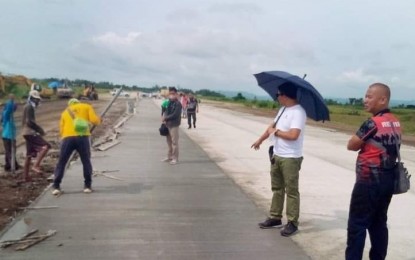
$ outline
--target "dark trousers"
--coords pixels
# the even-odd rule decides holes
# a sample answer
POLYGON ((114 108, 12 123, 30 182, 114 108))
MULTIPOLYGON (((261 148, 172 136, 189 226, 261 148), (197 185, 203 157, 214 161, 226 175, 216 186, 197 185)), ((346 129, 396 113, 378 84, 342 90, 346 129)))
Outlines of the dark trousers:
POLYGON ((80 157, 83 167, 84 183, 85 187, 90 188, 92 183, 92 166, 90 158, 90 144, 88 136, 79 136, 75 137, 67 137, 62 140, 60 153, 59 160, 55 169, 54 175, 55 175, 53 188, 60 189, 60 184, 63 178, 65 170, 65 167, 73 151, 77 151, 80 157))
MULTIPOLYGON (((8 138, 3 138, 3 142, 5 151, 5 163, 4 168, 6 171, 10 171, 11 169, 11 164, 12 148, 12 144, 14 147, 15 154, 16 152, 16 140, 6 139, 8 138)), ((16 154, 15 155, 15 169, 17 169, 20 167, 17 162, 16 154)))
POLYGON ((192 125, 192 117, 193 119, 193 126, 197 125, 196 124, 196 112, 188 112, 187 114, 188 124, 190 128, 192 125))
POLYGON ((370 183, 356 183, 353 190, 351 200, 348 224, 347 237, 346 260, 357 260, 362 259, 366 235, 366 230, 368 230, 371 243, 371 248, 369 254, 370 259, 385 259, 387 254, 388 240, 387 215, 388 209, 393 193, 393 185, 394 181, 392 172, 380 174, 375 180, 370 183))

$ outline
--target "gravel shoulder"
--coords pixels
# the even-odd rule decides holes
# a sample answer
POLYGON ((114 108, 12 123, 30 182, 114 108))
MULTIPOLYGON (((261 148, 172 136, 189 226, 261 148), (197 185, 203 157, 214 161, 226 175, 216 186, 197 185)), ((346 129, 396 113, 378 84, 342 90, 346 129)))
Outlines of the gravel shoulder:
MULTIPOLYGON (((237 103, 223 102, 208 100, 203 100, 203 103, 216 107, 246 113, 258 116, 270 118, 272 120, 276 114, 275 110, 253 107, 249 107, 242 104, 237 103)), ((308 119, 307 124, 309 125, 340 132, 352 135, 357 131, 356 127, 343 123, 327 121, 328 122, 317 122, 313 120, 308 119)), ((403 135, 402 140, 405 145, 415 146, 415 135, 403 135)))
MULTIPOLYGON (((34 181, 29 183, 20 182, 19 178, 22 173, 21 170, 16 171, 16 175, 3 171, 4 156, 3 145, 0 146, 0 231, 14 219, 32 202, 42 193, 49 184, 47 179, 53 172, 58 158, 59 150, 59 134, 58 129, 61 112, 67 107, 67 100, 56 100, 54 101, 47 101, 43 102, 36 112, 36 120, 46 131, 45 139, 51 143, 52 148, 42 163, 43 176, 35 176, 34 181)), ((126 99, 119 97, 103 119, 102 124, 96 127, 92 135, 92 140, 96 139, 106 134, 108 130, 115 124, 121 115, 125 112, 126 106, 126 99)), ((111 98, 109 95, 102 95, 98 101, 88 101, 94 108, 98 115, 106 107, 111 98)), ((20 165, 24 165, 25 147, 22 135, 18 135, 17 142, 18 146, 17 151, 17 160, 20 165)), ((15 118, 18 129, 21 129, 21 121, 23 106, 21 104, 15 114, 15 118)))

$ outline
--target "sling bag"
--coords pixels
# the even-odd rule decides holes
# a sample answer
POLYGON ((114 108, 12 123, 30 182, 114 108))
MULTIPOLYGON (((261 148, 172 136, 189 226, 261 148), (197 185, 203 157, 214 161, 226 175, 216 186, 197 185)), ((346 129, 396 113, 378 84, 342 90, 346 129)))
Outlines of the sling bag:
POLYGON ((74 112, 69 108, 67 110, 73 120, 73 126, 76 133, 81 136, 86 135, 89 128, 89 124, 88 121, 82 118, 76 116, 74 112))
MULTIPOLYGON (((399 194, 406 193, 410 188, 410 180, 411 176, 408 172, 407 168, 404 167, 404 163, 401 161, 400 150, 398 145, 398 141, 397 139, 395 143, 396 145, 396 152, 397 150, 398 161, 394 169, 394 194, 399 194)), ((394 135, 397 136, 393 123, 394 122, 390 122, 394 135)))

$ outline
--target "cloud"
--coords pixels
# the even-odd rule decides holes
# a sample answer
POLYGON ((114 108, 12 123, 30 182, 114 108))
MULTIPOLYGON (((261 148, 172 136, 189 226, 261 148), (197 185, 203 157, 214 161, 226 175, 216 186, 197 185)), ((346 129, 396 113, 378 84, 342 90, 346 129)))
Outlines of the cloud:
POLYGON ((200 19, 201 17, 200 11, 196 9, 186 8, 180 8, 182 9, 177 9, 173 11, 172 11, 166 15, 166 19, 168 22, 179 23, 187 23, 194 22, 200 19))
POLYGON ((332 96, 345 95, 361 95, 361 88, 374 81, 384 82, 398 89, 413 88, 411 71, 415 70, 412 58, 415 46, 409 29, 400 25, 414 23, 415 19, 411 12, 414 3, 381 0, 375 9, 369 4, 359 4, 359 10, 355 9, 357 1, 333 5, 310 3, 298 9, 298 4, 291 1, 262 1, 258 4, 252 0, 202 1, 179 0, 175 1, 141 1, 127 0, 122 2, 93 0, 89 1, 73 0, 41 0, 24 3, 20 1, 9 1, 0 19, 4 35, 0 51, 0 68, 3 72, 20 73, 38 77, 58 76, 110 81, 119 83, 139 85, 167 84, 193 88, 226 88, 244 91, 254 91, 257 85, 251 74, 267 70, 285 70, 298 75, 308 74, 308 78, 320 91, 332 96), (367 19, 367 13, 379 13, 374 19, 367 19), (17 14, 21 18, 18 23, 9 24, 17 14))
POLYGON ((113 32, 107 32, 107 33, 92 38, 92 41, 98 43, 98 44, 102 44, 110 46, 120 47, 133 44, 141 34, 140 32, 130 32, 125 36, 124 37, 117 34, 113 32))
POLYGON ((145 85, 157 83, 168 85, 179 84, 184 87, 197 88, 244 88, 256 85, 252 74, 264 70, 272 70, 279 69, 289 66, 298 68, 315 60, 314 54, 310 48, 300 43, 286 41, 278 43, 262 41, 260 35, 251 32, 222 30, 217 28, 199 27, 178 27, 170 26, 156 32, 146 32, 138 33, 134 31, 122 35, 116 32, 107 32, 100 35, 96 35, 74 47, 70 55, 76 62, 97 73, 97 66, 103 70, 99 73, 109 77, 122 76, 123 80, 136 84, 138 80, 145 85))
POLYGON ((359 84, 364 83, 369 83, 377 80, 380 78, 377 76, 372 74, 368 74, 364 69, 360 68, 356 69, 342 72, 337 78, 338 81, 346 83, 355 83, 359 84))
POLYGON ((260 14, 263 12, 262 8, 258 5, 254 3, 218 3, 211 5, 208 9, 209 12, 214 13, 222 13, 227 15, 232 14, 250 14, 248 15, 256 14, 260 14))
POLYGON ((402 42, 398 43, 395 43, 390 46, 391 50, 396 51, 412 51, 413 47, 414 48, 413 44, 406 42, 402 42))

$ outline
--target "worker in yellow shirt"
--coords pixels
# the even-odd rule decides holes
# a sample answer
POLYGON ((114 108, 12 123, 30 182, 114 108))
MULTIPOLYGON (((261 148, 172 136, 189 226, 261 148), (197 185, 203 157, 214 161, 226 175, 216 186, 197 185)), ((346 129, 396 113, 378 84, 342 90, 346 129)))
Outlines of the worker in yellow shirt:
POLYGON ((90 158, 90 131, 89 126, 90 124, 97 125, 101 123, 101 119, 96 114, 92 106, 86 103, 82 103, 77 99, 74 98, 69 100, 67 108, 62 112, 60 122, 61 147, 59 159, 54 174, 55 175, 52 194, 58 196, 61 192, 60 185, 63 177, 66 165, 73 151, 77 151, 83 164, 84 186, 84 193, 91 193, 92 191, 91 187, 92 181, 92 166, 90 158))

